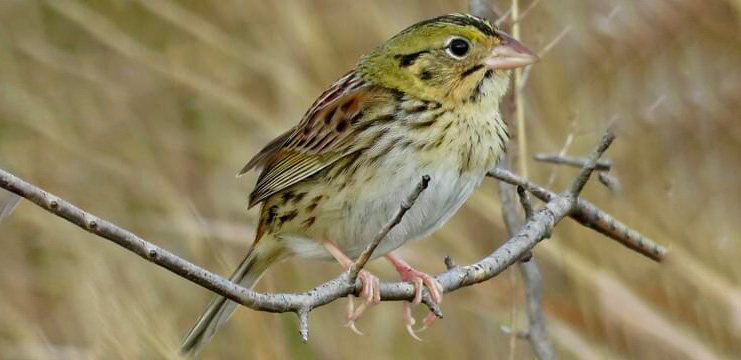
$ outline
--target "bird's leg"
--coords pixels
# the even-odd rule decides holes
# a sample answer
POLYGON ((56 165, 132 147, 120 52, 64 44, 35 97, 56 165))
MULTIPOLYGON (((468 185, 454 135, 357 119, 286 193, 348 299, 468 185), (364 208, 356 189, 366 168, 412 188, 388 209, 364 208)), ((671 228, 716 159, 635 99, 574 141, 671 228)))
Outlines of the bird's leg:
MULTIPOLYGON (((404 322, 407 330, 413 338, 420 340, 416 334, 412 327, 415 323, 415 319, 411 315, 411 307, 420 303, 422 299, 422 292, 424 287, 427 287, 433 300, 437 303, 441 303, 444 290, 441 284, 432 276, 415 269, 401 258, 393 253, 390 253, 385 256, 392 264, 400 275, 403 281, 411 282, 415 288, 415 297, 411 303, 404 302, 404 322)), ((423 326, 419 331, 424 330, 434 322, 437 317, 431 312, 423 321, 423 326)))
MULTIPOLYGON (((352 294, 349 298, 347 314, 348 325, 356 334, 363 335, 355 326, 355 322, 362 314, 368 306, 380 303, 380 282, 378 278, 367 271, 361 270, 358 275, 362 285, 360 296, 364 300, 357 309, 354 309, 352 294)), ((349 270, 354 262, 341 251, 334 242, 328 241, 323 243, 327 250, 341 265, 345 270, 349 270)))

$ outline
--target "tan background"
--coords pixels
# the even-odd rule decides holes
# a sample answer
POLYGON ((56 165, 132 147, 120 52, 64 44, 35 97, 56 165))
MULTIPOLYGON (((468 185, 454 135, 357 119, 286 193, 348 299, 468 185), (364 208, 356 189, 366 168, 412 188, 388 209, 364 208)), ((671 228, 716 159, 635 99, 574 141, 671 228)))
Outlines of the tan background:
MULTIPOLYGON (((465 10, 465 1, 146 1, 55 1, 1 0, 0 5, 0 162, 15 173, 211 270, 228 275, 244 253, 252 237, 257 210, 246 211, 247 193, 254 182, 254 173, 235 181, 236 170, 274 135, 294 124, 321 90, 354 65, 360 55, 409 24, 434 15, 465 10)), ((533 69, 525 92, 530 153, 559 151, 569 133, 576 135, 568 153, 582 155, 595 144, 608 118, 621 117, 618 141, 609 152, 625 192, 613 196, 595 182, 587 186, 586 197, 670 249, 670 261, 659 266, 567 220, 535 252, 545 276, 545 306, 551 338, 563 359, 728 359, 741 357, 741 230, 741 125, 741 2, 684 0, 584 1, 541 1, 522 22, 524 42, 540 50, 567 27, 569 32, 533 69)), ((25 203, 0 228, 0 359, 168 358, 211 295, 204 290, 25 203)), ((531 359, 528 343, 517 341, 514 354, 501 325, 524 327, 523 291, 517 273, 509 271, 492 281, 446 296, 443 307, 446 317, 416 341, 407 336, 400 321, 401 303, 387 303, 370 310, 358 326, 368 334, 360 338, 342 326, 343 301, 312 312, 309 344, 300 343, 294 316, 240 311, 204 352, 204 358, 313 358, 317 359, 456 358, 531 359)), ((442 271, 444 254, 466 264, 483 257, 503 240, 504 234, 494 183, 488 179, 463 210, 433 238, 403 248, 408 261, 429 272, 442 271)), ((278 265, 257 287, 263 291, 303 291, 338 274, 336 264, 293 261, 278 265)), ((553 189, 562 189, 576 171, 529 162, 531 179, 546 184, 554 171, 553 189)), ((384 279, 396 279, 391 266, 379 260, 370 267, 384 279)), ((495 3, 506 10, 508 0, 495 3)))

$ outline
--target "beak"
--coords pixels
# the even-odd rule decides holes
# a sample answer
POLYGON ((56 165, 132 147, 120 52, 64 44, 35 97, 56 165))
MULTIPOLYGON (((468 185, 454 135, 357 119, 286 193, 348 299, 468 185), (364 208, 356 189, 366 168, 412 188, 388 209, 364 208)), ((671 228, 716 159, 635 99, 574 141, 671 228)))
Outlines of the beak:
POLYGON ((503 41, 494 48, 489 56, 485 59, 485 63, 490 69, 500 70, 515 69, 529 65, 539 61, 540 57, 521 43, 504 32, 496 32, 503 41))

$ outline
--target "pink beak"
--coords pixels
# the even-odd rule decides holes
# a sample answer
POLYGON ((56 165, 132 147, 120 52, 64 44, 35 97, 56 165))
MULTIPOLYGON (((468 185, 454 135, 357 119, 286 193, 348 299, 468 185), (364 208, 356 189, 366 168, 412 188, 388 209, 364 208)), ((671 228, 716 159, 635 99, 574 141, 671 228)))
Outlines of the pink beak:
POLYGON ((514 69, 530 65, 540 60, 539 56, 506 33, 498 31, 497 33, 503 41, 493 49, 490 56, 485 59, 485 64, 492 69, 499 69, 503 70, 510 69, 514 69))

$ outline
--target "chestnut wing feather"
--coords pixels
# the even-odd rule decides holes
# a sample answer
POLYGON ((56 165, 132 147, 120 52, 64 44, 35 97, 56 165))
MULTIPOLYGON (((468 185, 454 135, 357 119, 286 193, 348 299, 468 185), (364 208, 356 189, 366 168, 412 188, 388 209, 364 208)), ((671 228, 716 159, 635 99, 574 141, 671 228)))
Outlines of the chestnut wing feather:
POLYGON ((318 98, 297 126, 273 140, 267 145, 241 170, 240 175, 254 168, 263 169, 250 196, 249 206, 251 207, 263 201, 270 196, 309 177, 354 151, 352 145, 352 140, 357 131, 357 125, 362 117, 363 111, 368 105, 371 88, 351 71, 338 81, 318 98))

